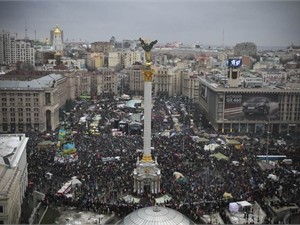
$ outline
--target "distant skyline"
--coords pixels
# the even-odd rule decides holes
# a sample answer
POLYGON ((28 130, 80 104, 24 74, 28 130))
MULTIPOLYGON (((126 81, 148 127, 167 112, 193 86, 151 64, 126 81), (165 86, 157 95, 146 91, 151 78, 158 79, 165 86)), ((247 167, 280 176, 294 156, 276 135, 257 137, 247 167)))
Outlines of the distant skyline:
POLYGON ((75 40, 81 40, 90 42, 101 41, 109 41, 113 35, 118 42, 124 39, 138 39, 139 37, 148 38, 152 40, 157 39, 159 43, 164 43, 178 41, 188 44, 198 42, 204 45, 219 45, 232 46, 241 42, 252 42, 259 46, 288 46, 292 44, 300 45, 300 1, 294 1, 224 0, 127 0, 92 0, 82 1, 78 0, 50 1, 43 0, 37 1, 21 0, 23 1, 0 1, 0 29, 14 33, 18 33, 18 38, 25 38, 25 26, 27 26, 27 35, 30 39, 34 39, 36 30, 36 38, 43 41, 50 36, 50 31, 57 23, 64 33, 64 39, 75 40))

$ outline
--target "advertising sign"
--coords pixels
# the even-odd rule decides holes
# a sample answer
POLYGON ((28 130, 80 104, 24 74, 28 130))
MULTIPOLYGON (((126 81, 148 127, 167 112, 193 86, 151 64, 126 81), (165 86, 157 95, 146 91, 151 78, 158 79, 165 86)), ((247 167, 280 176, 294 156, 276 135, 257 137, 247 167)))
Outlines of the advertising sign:
POLYGON ((230 120, 270 120, 274 120, 279 118, 279 99, 278 95, 268 94, 247 94, 241 93, 243 94, 226 94, 225 103, 224 118, 230 120))

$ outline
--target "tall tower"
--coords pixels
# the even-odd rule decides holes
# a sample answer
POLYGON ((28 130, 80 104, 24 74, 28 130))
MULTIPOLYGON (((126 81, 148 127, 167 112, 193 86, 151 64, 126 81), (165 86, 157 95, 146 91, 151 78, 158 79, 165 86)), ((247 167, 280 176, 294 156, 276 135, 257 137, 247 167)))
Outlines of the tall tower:
POLYGON ((61 54, 63 50, 63 32, 59 27, 57 24, 50 32, 50 42, 53 47, 55 51, 59 51, 61 54))
POLYGON ((143 156, 141 160, 138 157, 137 162, 137 168, 135 168, 133 173, 134 181, 134 191, 138 194, 142 194, 145 192, 153 194, 156 194, 160 192, 161 171, 158 167, 157 160, 153 161, 151 153, 151 122, 152 100, 152 77, 154 73, 151 67, 151 50, 153 46, 158 42, 155 41, 147 43, 140 38, 139 40, 141 41, 142 47, 145 50, 146 62, 145 68, 143 72, 144 76, 144 135, 143 156))

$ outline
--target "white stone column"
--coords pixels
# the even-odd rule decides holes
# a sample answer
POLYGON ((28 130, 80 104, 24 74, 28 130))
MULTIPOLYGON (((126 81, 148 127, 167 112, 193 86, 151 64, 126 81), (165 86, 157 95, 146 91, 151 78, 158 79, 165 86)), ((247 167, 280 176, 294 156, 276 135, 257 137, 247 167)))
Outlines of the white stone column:
POLYGON ((144 155, 151 155, 151 118, 152 104, 151 100, 152 90, 152 82, 148 81, 145 81, 144 84, 144 89, 145 87, 144 94, 144 150, 144 155))

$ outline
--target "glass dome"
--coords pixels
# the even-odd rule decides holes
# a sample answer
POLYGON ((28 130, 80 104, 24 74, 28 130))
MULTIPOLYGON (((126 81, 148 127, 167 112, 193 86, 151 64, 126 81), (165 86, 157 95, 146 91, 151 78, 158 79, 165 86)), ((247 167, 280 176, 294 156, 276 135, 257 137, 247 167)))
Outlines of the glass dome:
POLYGON ((151 207, 147 207, 139 209, 131 213, 124 218, 121 224, 126 225, 159 225, 190 225, 194 224, 191 220, 181 213, 173 209, 165 207, 153 206, 151 207))

